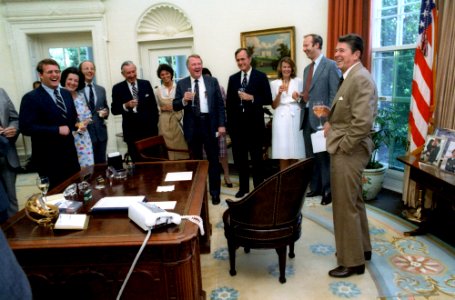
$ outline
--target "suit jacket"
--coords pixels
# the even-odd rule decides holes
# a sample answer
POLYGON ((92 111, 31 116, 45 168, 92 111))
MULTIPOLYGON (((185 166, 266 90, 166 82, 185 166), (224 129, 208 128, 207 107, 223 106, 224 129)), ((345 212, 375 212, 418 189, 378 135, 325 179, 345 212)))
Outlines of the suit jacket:
MULTIPOLYGON (((87 129, 90 135, 90 137, 93 143, 107 141, 108 137, 107 130, 104 120, 109 117, 101 118, 97 112, 99 110, 105 108, 109 108, 106 98, 106 93, 105 88, 96 84, 93 84, 95 95, 96 93, 96 100, 94 109, 92 112, 92 118, 93 122, 88 125, 87 129)), ((88 107, 90 107, 89 103, 89 99, 84 91, 84 97, 87 103, 88 107)))
MULTIPOLYGON (((218 131, 218 127, 225 127, 225 112, 224 103, 219 84, 216 78, 205 75, 204 74, 203 79, 206 90, 206 95, 210 118, 210 135, 214 138, 217 131, 218 131)), ((187 77, 180 80, 177 84, 175 97, 173 101, 173 107, 174 111, 184 110, 183 128, 185 139, 191 143, 194 132, 194 127, 195 117, 191 104, 186 105, 184 106, 182 101, 184 94, 191 86, 191 77, 187 77)))
MULTIPOLYGON (((309 120, 312 130, 316 131, 319 124, 319 120, 312 110, 315 101, 322 101, 326 106, 330 107, 337 91, 339 80, 341 73, 334 61, 323 56, 313 76, 309 90, 309 99, 307 103, 302 102, 303 109, 304 108, 308 102, 309 113, 309 120)), ((309 71, 311 65, 305 66, 303 77, 303 85, 305 86, 309 71)), ((303 129, 305 123, 303 110, 302 109, 301 118, 301 128, 303 129)))
POLYGON ((15 137, 8 138, 9 142, 9 146, 7 152, 5 156, 8 163, 12 168, 19 168, 20 164, 16 149, 15 143, 18 137, 19 133, 19 116, 11 100, 7 94, 4 90, 0 88, 0 123, 3 128, 12 127, 16 128, 17 131, 15 137))
POLYGON ((263 105, 272 105, 272 98, 270 85, 267 76, 263 73, 254 69, 252 69, 248 83, 245 92, 254 96, 254 101, 243 101, 244 113, 242 110, 240 99, 238 95, 238 90, 241 86, 241 72, 238 72, 230 76, 228 84, 226 100, 227 120, 227 125, 230 136, 235 139, 242 131, 247 130, 253 135, 252 138, 258 137, 262 140, 265 127, 263 105), (242 121, 240 120, 247 120, 247 125, 242 121))
POLYGON ((66 136, 59 135, 59 126, 68 126, 72 132, 76 130, 77 114, 71 94, 66 90, 60 87, 60 93, 65 103, 67 109, 66 118, 62 116, 61 112, 50 95, 46 91, 41 85, 39 88, 31 91, 23 96, 21 103, 19 118, 19 126, 22 133, 31 137, 32 145, 32 158, 38 169, 39 175, 52 177, 50 184, 53 186, 58 183, 80 170, 77 154, 72 133, 66 136), (51 182, 55 177, 57 181, 51 182))
POLYGON ((327 151, 331 154, 335 154, 338 150, 351 155, 355 147, 365 147, 370 155, 373 148, 373 143, 370 134, 376 116, 378 96, 375 84, 368 70, 360 63, 351 69, 334 98, 329 116, 329 122, 331 126, 327 136, 327 151))
POLYGON ((113 98, 111 110, 114 115, 122 115, 122 125, 124 141, 128 143, 137 141, 144 138, 158 135, 158 109, 153 90, 149 81, 145 80, 137 79, 138 97, 138 101, 137 112, 134 112, 133 109, 128 109, 127 111, 123 108, 123 104, 133 99, 133 97, 126 80, 114 85, 112 91, 112 98, 113 98))

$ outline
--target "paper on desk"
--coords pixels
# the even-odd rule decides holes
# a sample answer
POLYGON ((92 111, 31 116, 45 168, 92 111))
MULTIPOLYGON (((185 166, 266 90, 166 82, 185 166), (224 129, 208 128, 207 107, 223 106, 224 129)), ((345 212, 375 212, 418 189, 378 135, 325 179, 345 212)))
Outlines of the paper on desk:
POLYGON ((326 151, 326 139, 324 136, 324 132, 325 131, 321 130, 311 134, 311 140, 313 149, 313 153, 317 153, 326 151))
POLYGON ((65 200, 63 193, 58 193, 60 194, 50 195, 45 197, 46 199, 46 203, 52 204, 56 204, 57 203, 65 200))
POLYGON ((175 189, 175 185, 169 185, 165 186, 158 186, 157 188, 157 192, 169 192, 174 190, 175 189))
POLYGON ((60 214, 54 226, 54 229, 66 229, 81 230, 86 229, 88 225, 89 217, 85 214, 60 214))
POLYGON ((192 179, 192 172, 190 171, 186 172, 170 172, 166 174, 165 181, 187 181, 192 179))
POLYGON ((104 197, 99 200, 92 208, 92 210, 94 210, 101 209, 99 210, 108 209, 127 209, 132 203, 136 202, 140 202, 144 200, 145 196, 141 195, 143 196, 116 196, 104 197))

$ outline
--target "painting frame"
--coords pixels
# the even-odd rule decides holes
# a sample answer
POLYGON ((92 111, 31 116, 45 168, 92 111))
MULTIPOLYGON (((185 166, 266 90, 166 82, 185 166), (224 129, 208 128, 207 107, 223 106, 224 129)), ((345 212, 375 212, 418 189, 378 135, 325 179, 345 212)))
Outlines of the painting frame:
POLYGON ((252 53, 252 66, 260 71, 264 72, 269 79, 277 79, 277 74, 276 67, 280 59, 285 56, 289 56, 295 63, 295 28, 293 25, 288 27, 284 27, 243 32, 240 33, 241 47, 249 49, 252 53))

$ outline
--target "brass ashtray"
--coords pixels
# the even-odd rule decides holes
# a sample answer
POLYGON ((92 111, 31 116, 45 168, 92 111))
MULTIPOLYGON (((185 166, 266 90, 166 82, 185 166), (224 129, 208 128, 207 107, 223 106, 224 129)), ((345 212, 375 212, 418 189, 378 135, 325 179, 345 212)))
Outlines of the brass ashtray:
POLYGON ((28 218, 40 226, 47 227, 53 227, 53 226, 57 219, 59 214, 59 208, 55 205, 49 204, 45 204, 41 198, 41 194, 33 194, 26 202, 25 207, 25 211, 28 218))

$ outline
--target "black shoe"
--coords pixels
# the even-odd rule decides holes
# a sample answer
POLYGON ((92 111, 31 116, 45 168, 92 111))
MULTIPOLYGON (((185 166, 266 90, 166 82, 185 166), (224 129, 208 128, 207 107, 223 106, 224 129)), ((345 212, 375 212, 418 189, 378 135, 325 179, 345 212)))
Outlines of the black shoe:
POLYGON ((306 196, 307 197, 311 197, 320 196, 321 194, 317 192, 315 192, 311 191, 307 193, 306 196))
POLYGON ((239 190, 235 195, 236 198, 240 198, 244 197, 244 195, 248 192, 246 192, 239 190))
POLYGON ((338 266, 338 267, 334 269, 329 271, 329 276, 339 278, 343 278, 348 277, 352 275, 357 274, 359 275, 364 273, 365 269, 365 265, 358 265, 360 266, 348 267, 338 266))
POLYGON ((326 194, 327 195, 322 196, 321 205, 327 205, 331 203, 332 201, 331 193, 330 192, 326 194))
POLYGON ((220 197, 218 196, 212 196, 212 203, 213 205, 217 205, 220 204, 220 197))

